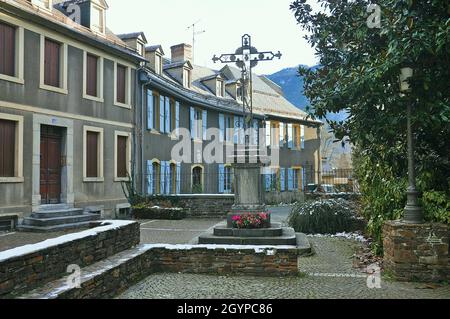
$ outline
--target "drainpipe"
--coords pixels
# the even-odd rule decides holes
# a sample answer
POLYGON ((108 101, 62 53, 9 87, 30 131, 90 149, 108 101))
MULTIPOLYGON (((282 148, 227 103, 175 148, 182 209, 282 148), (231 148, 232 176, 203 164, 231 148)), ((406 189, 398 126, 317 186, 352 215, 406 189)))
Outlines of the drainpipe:
MULTIPOLYGON (((141 97, 140 113, 141 115, 141 132, 140 145, 141 165, 140 170, 141 170, 140 174, 141 178, 141 192, 144 193, 145 187, 145 173, 146 169, 144 153, 144 142, 145 122, 146 116, 145 118, 144 113, 145 105, 144 107, 145 95, 145 87, 151 84, 152 81, 149 77, 144 67, 140 67, 138 70, 139 73, 137 79, 140 85, 141 97)), ((138 118, 136 122, 140 121, 138 118)))

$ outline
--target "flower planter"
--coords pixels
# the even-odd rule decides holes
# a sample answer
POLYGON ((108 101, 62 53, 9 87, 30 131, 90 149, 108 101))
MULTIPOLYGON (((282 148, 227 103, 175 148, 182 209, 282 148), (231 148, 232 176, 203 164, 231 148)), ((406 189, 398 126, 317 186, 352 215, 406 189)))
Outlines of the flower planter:
POLYGON ((232 228, 234 229, 249 230, 271 228, 270 218, 270 214, 261 212, 262 213, 247 213, 235 214, 231 216, 232 228))

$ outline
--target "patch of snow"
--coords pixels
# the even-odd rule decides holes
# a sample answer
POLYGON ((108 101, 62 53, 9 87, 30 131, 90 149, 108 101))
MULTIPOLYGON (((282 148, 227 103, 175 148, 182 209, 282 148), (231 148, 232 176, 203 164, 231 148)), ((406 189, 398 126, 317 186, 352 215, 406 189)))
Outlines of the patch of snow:
POLYGON ((250 245, 215 245, 211 244, 205 245, 185 245, 181 244, 177 245, 167 244, 146 244, 139 247, 140 251, 155 249, 180 250, 186 250, 201 249, 214 250, 218 249, 231 250, 254 250, 258 254, 263 253, 267 253, 276 254, 276 251, 280 250, 295 249, 298 247, 294 246, 287 246, 289 245, 281 246, 272 246, 250 245))
POLYGON ((368 242, 368 240, 362 235, 358 233, 351 233, 341 232, 343 233, 338 233, 333 235, 331 234, 320 234, 308 235, 309 237, 324 238, 328 237, 329 238, 342 238, 350 240, 353 240, 364 243, 368 242))
POLYGON ((0 252, 0 262, 3 262, 9 259, 22 256, 40 251, 49 248, 53 247, 77 240, 92 236, 95 236, 100 233, 111 230, 131 224, 136 222, 131 221, 111 220, 102 221, 99 227, 94 228, 76 233, 69 234, 55 238, 46 240, 35 244, 27 245, 0 252))

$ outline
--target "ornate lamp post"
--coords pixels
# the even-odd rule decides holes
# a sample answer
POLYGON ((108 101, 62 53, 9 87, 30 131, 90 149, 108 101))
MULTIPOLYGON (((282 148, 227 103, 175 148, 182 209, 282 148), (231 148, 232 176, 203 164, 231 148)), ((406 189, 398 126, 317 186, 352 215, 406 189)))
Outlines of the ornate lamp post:
MULTIPOLYGON (((423 211, 418 202, 418 192, 416 188, 415 163, 414 158, 414 142, 412 128, 412 105, 411 101, 407 101, 407 131, 408 153, 408 179, 409 185, 407 191, 407 204, 404 210, 404 215, 403 222, 410 224, 420 224, 424 223, 423 211)), ((405 67, 401 69, 400 80, 400 90, 402 95, 407 94, 411 92, 411 88, 408 81, 413 75, 413 69, 409 67, 405 67)))
POLYGON ((271 61, 275 58, 281 59, 282 55, 279 50, 277 54, 270 51, 259 52, 251 43, 251 36, 247 34, 242 36, 242 46, 235 51, 235 53, 227 54, 221 54, 218 58, 215 54, 212 60, 215 64, 216 62, 227 63, 234 63, 241 71, 242 93, 243 111, 244 119, 245 145, 249 147, 250 138, 249 133, 249 129, 253 120, 252 87, 252 69, 258 65, 258 62, 265 61, 271 61))

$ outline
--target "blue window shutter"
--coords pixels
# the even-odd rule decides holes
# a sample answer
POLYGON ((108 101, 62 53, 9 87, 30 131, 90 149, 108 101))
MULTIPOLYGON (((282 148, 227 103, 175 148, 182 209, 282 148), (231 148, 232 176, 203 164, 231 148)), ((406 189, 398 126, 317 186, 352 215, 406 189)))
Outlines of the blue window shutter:
POLYGON ((239 143, 243 145, 245 144, 245 136, 244 123, 244 119, 243 117, 239 117, 240 126, 239 135, 239 143))
POLYGON ((179 137, 179 133, 178 130, 180 127, 180 103, 177 101, 175 105, 175 122, 176 136, 179 137))
POLYGON ((288 124, 288 146, 291 150, 292 149, 294 145, 293 140, 293 126, 292 124, 288 124))
POLYGON ((166 178, 165 194, 169 195, 172 191, 171 184, 172 179, 171 172, 171 166, 169 162, 166 162, 165 167, 166 175, 165 179, 166 178))
POLYGON ((179 194, 181 193, 181 163, 177 163, 176 166, 176 193, 179 194))
POLYGON ((259 145, 259 138, 258 140, 259 129, 258 120, 253 120, 253 144, 255 145, 259 145))
POLYGON ((218 176, 219 184, 219 193, 221 193, 221 194, 225 192, 225 168, 224 164, 219 164, 218 176))
POLYGON ((207 111, 205 110, 203 110, 202 115, 202 124, 203 140, 207 141, 207 111))
POLYGON ((265 184, 265 188, 266 192, 269 192, 271 189, 271 172, 270 168, 265 168, 264 170, 265 184))
POLYGON ((302 189, 301 191, 304 192, 306 185, 306 172, 304 168, 301 168, 300 173, 301 173, 302 181, 301 185, 302 189))
POLYGON ((160 167, 160 194, 164 194, 165 192, 165 172, 166 174, 165 166, 165 162, 162 161, 160 167))
POLYGON ((279 126, 279 146, 280 148, 284 146, 285 136, 285 123, 280 123, 279 126))
POLYGON ((190 124, 191 138, 194 139, 196 138, 196 134, 195 123, 196 123, 195 118, 195 111, 194 107, 190 107, 190 124))
POLYGON ((238 117, 234 117, 233 129, 234 137, 233 135, 234 144, 238 144, 239 138, 238 138, 239 136, 240 122, 238 117))
POLYGON ((294 190, 294 170, 290 168, 288 170, 288 190, 290 191, 294 190))
POLYGON ((303 125, 301 125, 301 149, 305 149, 305 126, 303 125))
POLYGON ((153 195, 153 164, 151 161, 147 161, 147 194, 152 195, 153 195))
POLYGON ((271 123, 270 121, 266 121, 265 134, 266 132, 265 143, 265 144, 267 147, 271 146, 271 123))
POLYGON ((165 109, 165 98, 164 96, 160 96, 160 129, 159 131, 163 133, 165 132, 165 115, 164 117, 165 109))
POLYGON ((165 133, 171 133, 171 118, 170 103, 170 99, 171 98, 167 97, 165 99, 165 133))
POLYGON ((149 130, 153 129, 153 125, 154 119, 153 120, 154 112, 154 100, 153 93, 151 90, 147 90, 147 126, 148 130, 149 130))
POLYGON ((220 142, 224 142, 225 122, 225 118, 224 114, 219 114, 219 127, 220 133, 219 140, 220 142))
POLYGON ((280 182, 281 186, 280 188, 281 192, 284 192, 286 190, 285 185, 285 174, 286 170, 284 168, 280 168, 280 182))

